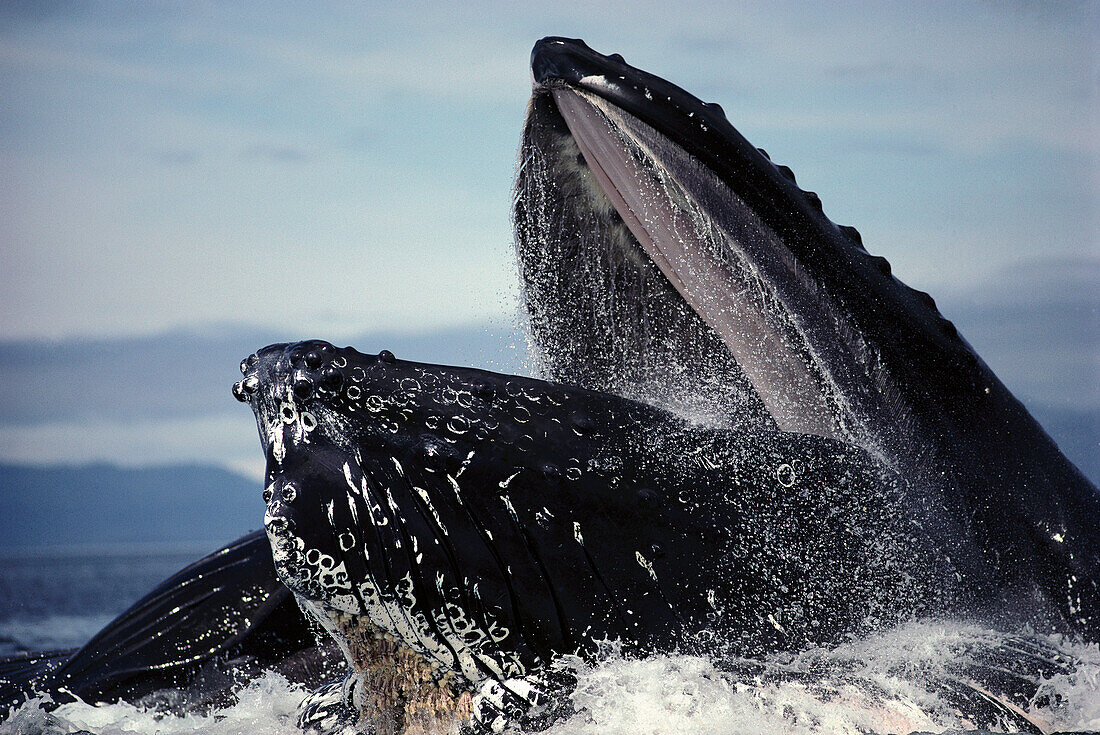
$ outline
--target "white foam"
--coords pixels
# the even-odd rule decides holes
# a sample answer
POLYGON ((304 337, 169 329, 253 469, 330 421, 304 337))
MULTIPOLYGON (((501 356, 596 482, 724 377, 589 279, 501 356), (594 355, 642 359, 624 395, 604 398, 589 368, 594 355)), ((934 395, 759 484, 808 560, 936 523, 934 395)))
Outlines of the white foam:
MULTIPOLYGON (((559 664, 576 671, 580 684, 572 696, 579 713, 547 730, 548 735, 628 734, 665 735, 696 733, 703 735, 800 735, 931 732, 975 728, 949 702, 892 673, 904 668, 934 674, 952 661, 962 646, 997 638, 995 632, 964 624, 916 623, 827 651, 819 650, 771 659, 768 664, 803 676, 739 680, 702 657, 664 654, 634 660, 610 645, 595 665, 567 657, 559 664)), ((169 716, 125 704, 93 706, 77 702, 46 712, 41 699, 28 702, 0 727, 0 735, 39 733, 43 735, 84 730, 100 735, 200 733, 210 735, 257 733, 301 735, 295 727, 295 710, 305 691, 270 672, 241 691, 238 702, 205 715, 169 716)), ((1095 730, 1100 728, 1100 648, 1050 638, 1050 642, 1081 663, 1075 672, 1042 682, 1037 700, 1045 702, 1028 713, 1045 730, 1095 730)))
MULTIPOLYGON (((960 647, 998 634, 968 625, 919 623, 848 644, 833 651, 812 651, 792 657, 780 657, 770 662, 786 671, 811 675, 777 680, 739 681, 704 658, 684 655, 663 655, 631 660, 612 649, 599 664, 589 665, 576 660, 565 663, 579 675, 579 685, 572 697, 579 713, 547 730, 548 735, 611 735, 633 733, 660 735, 680 733, 756 735, 856 735, 864 733, 938 732, 977 727, 945 700, 892 673, 903 667, 932 675, 951 663, 960 647)), ((1050 640, 1082 663, 1075 673, 1043 681, 1037 700, 1050 696, 1048 704, 1031 708, 1028 715, 1046 730, 1094 730, 1100 727, 1100 648, 1050 640)))
POLYGON ((192 714, 181 716, 166 715, 124 703, 94 706, 81 702, 65 704, 48 713, 44 707, 45 701, 40 698, 27 702, 8 720, 0 725, 0 735, 21 735, 25 733, 58 734, 84 730, 99 735, 133 735, 139 733, 153 735, 251 735, 259 732, 268 735, 302 735, 296 726, 296 709, 304 694, 302 689, 288 684, 287 680, 278 674, 267 673, 240 691, 237 703, 204 715, 192 714))

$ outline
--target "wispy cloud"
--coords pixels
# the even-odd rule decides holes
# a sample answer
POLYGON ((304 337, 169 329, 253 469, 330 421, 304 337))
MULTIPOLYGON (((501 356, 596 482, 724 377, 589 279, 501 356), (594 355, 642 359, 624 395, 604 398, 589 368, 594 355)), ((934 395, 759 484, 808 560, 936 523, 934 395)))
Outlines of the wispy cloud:
POLYGON ((264 159, 278 163, 296 164, 307 160, 310 156, 305 150, 292 146, 265 144, 253 144, 245 147, 241 153, 242 157, 264 159))
POLYGON ((48 13, 9 2, 0 7, 0 93, 13 103, 0 110, 0 243, 0 335, 122 334, 233 319, 306 331, 410 324, 423 327, 512 314, 515 304, 508 199, 518 135, 528 88, 527 54, 539 34, 578 35, 722 104, 737 127, 820 192, 829 215, 862 230, 871 249, 889 256, 902 276, 927 289, 971 288, 1037 244, 1059 258, 1096 246, 1097 95, 1094 82, 1095 10, 1067 3, 1038 14, 997 3, 815 6, 799 2, 689 3, 671 15, 662 2, 610 2, 595 14, 588 3, 565 1, 543 9, 482 1, 455 6, 328 3, 307 7, 209 3, 186 11, 162 5, 54 5, 48 13))

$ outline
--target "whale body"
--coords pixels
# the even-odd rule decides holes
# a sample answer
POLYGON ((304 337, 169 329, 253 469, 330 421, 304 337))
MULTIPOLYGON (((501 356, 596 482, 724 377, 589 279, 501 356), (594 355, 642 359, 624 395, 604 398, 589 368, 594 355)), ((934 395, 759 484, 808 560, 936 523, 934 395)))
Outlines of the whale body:
POLYGON ((902 285, 884 259, 867 254, 855 229, 830 222, 818 198, 736 132, 719 107, 573 39, 546 38, 532 52, 533 93, 525 124, 513 211, 523 302, 542 380, 409 362, 315 341, 267 346, 245 360, 233 394, 254 410, 267 463, 265 529, 185 569, 123 614, 80 651, 27 656, 0 664, 0 701, 15 705, 33 691, 69 692, 93 701, 142 698, 170 686, 204 699, 230 691, 233 675, 272 666, 318 687, 300 709, 303 729, 395 731, 542 726, 569 713, 570 675, 553 664, 562 655, 594 656, 601 640, 615 639, 633 653, 694 652, 726 662, 732 676, 753 677, 769 654, 832 644, 917 619, 954 618, 1009 632, 960 658, 957 671, 913 682, 944 697, 977 724, 1038 731, 1025 712, 1041 678, 1073 669, 1073 661, 1021 630, 1064 633, 1086 642, 1100 640, 1100 496, 924 294, 902 285))

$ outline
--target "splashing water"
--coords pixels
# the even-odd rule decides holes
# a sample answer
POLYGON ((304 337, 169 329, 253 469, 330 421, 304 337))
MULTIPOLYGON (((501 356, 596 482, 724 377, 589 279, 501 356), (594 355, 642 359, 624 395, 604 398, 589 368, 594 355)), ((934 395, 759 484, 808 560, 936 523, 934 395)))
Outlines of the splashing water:
MULTIPOLYGON (((911 672, 918 671, 928 680, 951 677, 950 667, 961 648, 996 641, 1001 634, 967 624, 917 622, 832 649, 770 658, 749 677, 735 673, 737 667, 720 666, 703 657, 685 655, 625 656, 615 644, 607 644, 597 662, 586 663, 574 657, 563 657, 556 665, 573 671, 579 684, 571 696, 576 713, 545 731, 550 735, 631 734, 796 735, 937 732, 975 729, 975 724, 959 713, 950 702, 915 683, 911 672)), ((52 735, 83 730, 98 735, 203 733, 209 735, 232 735, 258 732, 297 735, 295 709, 306 691, 269 672, 238 691, 236 702, 203 714, 170 715, 124 703, 94 706, 80 702, 66 704, 49 711, 43 698, 28 701, 0 726, 0 735, 52 735)), ((1043 680, 1028 712, 1030 719, 1046 732, 1100 729, 1100 648, 1051 637, 1037 637, 1077 663, 1073 672, 1043 680)))
MULTIPOLYGON (((769 659, 760 675, 747 680, 737 678, 703 657, 677 655, 630 659, 611 649, 596 666, 573 660, 567 664, 578 674, 579 685, 572 696, 579 713, 547 731, 553 735, 636 733, 680 733, 756 735, 795 735, 936 732, 976 729, 975 724, 959 713, 951 703, 919 686, 901 672, 920 671, 926 680, 951 677, 947 670, 960 648, 995 640, 1003 634, 964 624, 913 623, 892 631, 849 643, 831 651, 817 650, 769 659)), ((1031 720, 1045 731, 1092 730, 1100 727, 1100 649, 1095 645, 1072 644, 1055 637, 1039 637, 1079 662, 1074 673, 1043 680, 1028 712, 1031 720)))
POLYGON ((163 735, 182 735, 186 733, 201 733, 205 735, 247 735, 261 732, 270 735, 302 735, 296 726, 296 709, 305 693, 304 689, 290 684, 280 675, 268 672, 239 691, 236 703, 205 714, 170 715, 125 703, 93 706, 82 702, 67 703, 47 712, 49 701, 45 698, 37 698, 24 703, 10 719, 0 725, 0 735, 59 735, 63 733, 88 732, 97 735, 132 735, 136 733, 163 735))

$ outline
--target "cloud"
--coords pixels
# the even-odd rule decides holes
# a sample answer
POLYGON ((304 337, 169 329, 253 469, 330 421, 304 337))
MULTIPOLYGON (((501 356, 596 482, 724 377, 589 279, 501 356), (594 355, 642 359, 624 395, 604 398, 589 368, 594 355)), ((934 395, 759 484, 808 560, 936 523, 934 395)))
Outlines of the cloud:
POLYGON ((242 157, 268 160, 277 163, 284 163, 295 164, 303 162, 309 158, 309 154, 304 150, 291 146, 284 146, 269 144, 252 144, 244 148, 241 153, 242 157))
POLYGON ((981 5, 863 5, 807 7, 804 3, 690 3, 670 17, 663 2, 612 3, 602 7, 612 22, 595 17, 587 3, 563 2, 541 8, 475 1, 461 6, 368 4, 254 9, 233 3, 211 4, 194 13, 167 6, 54 6, 46 15, 0 3, 0 92, 15 103, 0 111, 0 163, 7 177, 0 199, 0 336, 149 333, 184 323, 236 320, 309 330, 407 324, 436 326, 513 313, 514 272, 507 208, 517 141, 530 80, 526 64, 531 42, 544 32, 578 35, 724 105, 735 125, 820 192, 829 215, 860 227, 870 248, 888 255, 899 273, 932 290, 965 282, 972 286, 1036 241, 1065 256, 1096 238, 1096 103, 1088 10, 1034 14, 981 5))

